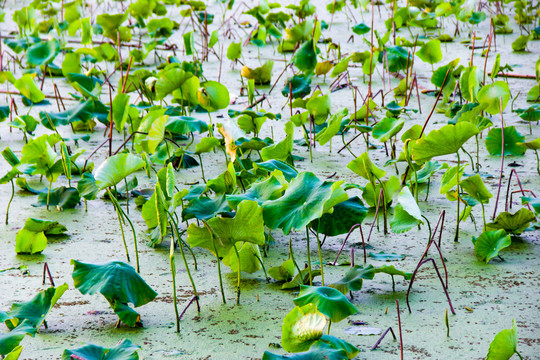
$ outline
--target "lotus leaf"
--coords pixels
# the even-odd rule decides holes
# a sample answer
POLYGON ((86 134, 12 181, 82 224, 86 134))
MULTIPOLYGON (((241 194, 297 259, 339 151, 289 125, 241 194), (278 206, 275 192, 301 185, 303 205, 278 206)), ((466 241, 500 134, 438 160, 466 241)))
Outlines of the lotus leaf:
POLYGON ((103 348, 103 347, 91 344, 72 350, 65 350, 62 356, 62 360, 70 360, 76 357, 88 360, 139 360, 138 350, 141 348, 134 344, 128 339, 124 339, 115 346, 111 348, 103 348))
POLYGON ((503 228, 499 230, 486 231, 481 234, 478 238, 473 237, 472 239, 476 256, 479 260, 483 261, 487 264, 493 258, 497 256, 501 250, 511 245, 511 236, 506 234, 506 232, 503 228))
POLYGON ((297 306, 287 314, 283 321, 282 332, 282 339, 281 343, 284 349, 289 352, 299 352, 308 350, 314 342, 321 338, 325 327, 327 323, 325 316, 317 310, 317 305, 310 303, 301 306, 297 306))
POLYGON ((490 345, 486 360, 509 360, 517 351, 517 328, 514 320, 512 320, 512 329, 505 329, 498 333, 493 340, 490 345))
POLYGON ((404 187, 397 196, 398 203, 394 210, 394 216, 390 223, 392 230, 396 233, 403 233, 410 230, 422 222, 422 215, 420 209, 408 187, 404 187))
MULTIPOLYGON (((515 126, 509 126, 504 128, 504 155, 522 155, 525 153, 526 149, 519 145, 519 144, 524 142, 525 138, 516 130, 515 126)), ((495 155, 500 156, 502 152, 502 132, 500 128, 492 128, 489 132, 486 138, 486 147, 490 155, 495 155)))
POLYGON ((503 81, 497 81, 492 84, 486 85, 481 88, 477 95, 478 100, 480 104, 487 106, 485 111, 493 115, 499 114, 506 106, 511 96, 509 87, 507 83, 503 81), (501 98, 502 100, 502 106, 501 103, 501 98))
POLYGON ((108 187, 112 187, 131 174, 141 169, 145 164, 143 160, 137 156, 129 153, 121 153, 107 158, 96 171, 95 180, 96 178, 96 186, 101 190, 102 190, 108 187))
POLYGON ((490 223, 486 225, 487 230, 494 230, 503 229, 507 232, 511 234, 518 235, 522 233, 528 227, 529 223, 535 220, 536 218, 534 214, 530 209, 523 208, 513 214, 506 212, 502 212, 496 217, 494 222, 490 223))
POLYGON ((367 214, 368 210, 359 198, 355 196, 334 206, 334 209, 332 213, 325 213, 319 218, 312 221, 309 226, 318 232, 327 236, 335 236, 347 233, 354 225, 362 223, 367 214))
POLYGON ((301 290, 298 297, 292 301, 298 306, 304 306, 308 304, 314 304, 320 312, 329 317, 332 322, 339 322, 349 316, 358 312, 355 306, 341 293, 337 290, 333 288, 322 286, 321 287, 300 285, 301 290))
POLYGON ((466 122, 461 122, 454 125, 447 125, 438 130, 432 130, 427 136, 420 139, 412 146, 411 153, 412 159, 417 162, 424 162, 429 160, 434 157, 439 156, 456 153, 461 148, 465 142, 473 136, 479 133, 478 128, 473 124, 466 122))

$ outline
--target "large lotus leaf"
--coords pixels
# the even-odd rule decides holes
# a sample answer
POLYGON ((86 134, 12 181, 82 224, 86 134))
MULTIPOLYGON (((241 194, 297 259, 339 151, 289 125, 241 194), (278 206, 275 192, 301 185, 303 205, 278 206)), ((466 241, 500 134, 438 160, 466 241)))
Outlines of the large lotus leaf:
POLYGON ((348 113, 348 109, 345 108, 340 111, 336 113, 331 115, 327 122, 327 126, 317 133, 315 139, 322 145, 323 145, 330 141, 334 135, 338 134, 341 128, 341 124, 342 120, 348 113))
POLYGON ((511 96, 510 91, 508 84, 504 81, 497 81, 492 84, 486 85, 481 88, 477 95, 478 100, 480 104, 487 106, 485 111, 493 115, 499 114, 506 106, 511 96), (502 107, 501 104, 501 98, 502 100, 502 107))
POLYGON ((240 271, 249 273, 253 273, 258 271, 262 268, 261 261, 261 257, 258 245, 247 242, 236 242, 226 255, 222 259, 224 265, 228 266, 234 272, 238 272, 238 257, 240 258, 240 271), (237 255, 236 251, 238 251, 238 256, 237 255))
POLYGON ((261 207, 254 201, 244 200, 238 206, 236 214, 234 218, 227 218, 215 217, 207 221, 207 226, 200 227, 193 223, 187 228, 187 242, 192 247, 202 247, 215 254, 215 250, 214 246, 218 248, 218 253, 222 256, 227 255, 235 242, 246 242, 264 246, 265 242, 263 217, 261 207), (211 234, 209 228, 211 229, 211 234))
POLYGON ((102 27, 103 31, 103 35, 111 39, 116 42, 119 35, 122 42, 129 42, 131 39, 131 33, 127 27, 122 27, 121 24, 129 17, 129 12, 125 12, 120 14, 112 14, 105 13, 98 15, 96 19, 96 23, 102 27))
POLYGON ((23 228, 17 232, 15 250, 17 254, 31 254, 40 253, 46 248, 47 244, 47 238, 43 232, 36 232, 28 230, 23 228))
MULTIPOLYGON (((504 128, 504 155, 522 155, 525 153, 526 149, 519 144, 524 142, 525 138, 516 130, 515 126, 509 126, 504 128)), ((495 155, 500 156, 502 152, 502 132, 500 128, 492 128, 489 132, 486 138, 486 148, 490 155, 495 155)))
POLYGON ((22 346, 18 345, 10 352, 4 358, 4 360, 17 360, 19 359, 22 352, 23 348, 22 346))
POLYGON ((320 359, 329 360, 347 360, 348 358, 347 353, 343 350, 339 349, 327 348, 318 348, 314 347, 308 351, 291 354, 283 355, 279 355, 271 353, 267 351, 263 354, 262 360, 282 360, 286 359, 291 360, 322 360, 320 359))
POLYGON ((392 231, 396 233, 403 233, 410 230, 422 222, 422 215, 420 209, 408 187, 404 187, 397 196, 398 203, 394 210, 394 216, 390 223, 392 231))
POLYGON ((37 86, 34 81, 32 74, 24 74, 21 78, 14 81, 14 85, 20 93, 24 96, 29 99, 34 103, 38 103, 44 100, 45 96, 37 86))
POLYGON ((247 79, 254 80, 256 85, 268 85, 271 81, 272 75, 272 71, 274 63, 272 60, 267 60, 263 65, 254 69, 244 66, 241 71, 241 76, 247 79))
POLYGON ((346 294, 350 291, 358 291, 362 289, 364 279, 372 280, 374 278, 376 271, 372 264, 364 267, 358 265, 353 267, 347 272, 345 276, 336 282, 329 285, 328 286, 338 290, 343 294, 346 294))
POLYGON ((158 79, 155 85, 156 97, 159 100, 176 91, 179 91, 183 98, 190 101, 194 106, 197 102, 196 91, 200 84, 199 79, 191 73, 179 68, 163 69, 158 75, 158 79))
POLYGON ((297 306, 287 314, 283 321, 282 330, 282 336, 281 343, 283 348, 289 352, 299 352, 308 350, 314 342, 321 338, 325 327, 327 323, 325 316, 317 310, 317 306, 313 304, 309 303, 302 306, 297 306))
POLYGON ((329 317, 332 322, 339 322, 349 316, 358 312, 357 308, 340 292, 334 288, 322 286, 308 286, 302 285, 299 296, 292 301, 298 306, 304 306, 311 303, 315 305, 320 312, 329 317))
POLYGON ((530 209, 523 208, 513 214, 506 212, 502 212, 496 217, 495 221, 486 225, 486 230, 492 230, 503 229, 507 232, 511 234, 519 235, 528 227, 529 223, 535 220, 536 218, 534 214, 530 209))
POLYGON ((110 302, 116 301, 125 304, 131 303, 136 307, 142 306, 153 300, 158 295, 137 273, 133 267, 125 263, 118 261, 114 261, 102 264, 92 264, 71 260, 71 264, 74 265, 73 278, 75 287, 83 294, 91 294, 100 293, 110 302))
POLYGON ((23 323, 23 321, 38 330, 41 325, 50 311, 54 306, 58 300, 68 288, 68 284, 64 284, 57 287, 51 287, 40 292, 29 301, 20 303, 16 303, 12 305, 11 309, 8 313, 11 319, 6 321, 7 326, 12 329, 23 323))
MULTIPOLYGON (((457 186, 458 165, 452 167, 447 169, 443 175, 440 182, 440 194, 445 194, 450 191, 453 187, 457 186)), ((459 177, 461 180, 465 168, 468 164, 463 165, 459 166, 459 177)))
POLYGON ((80 103, 72 108, 63 112, 55 113, 41 111, 39 114, 42 124, 47 128, 53 131, 56 127, 66 125, 77 121, 81 121, 85 122, 92 118, 94 113, 94 103, 92 100, 88 100, 80 103))
POLYGON ((392 176, 390 179, 382 181, 382 187, 379 182, 373 189, 372 183, 368 183, 363 190, 362 195, 363 198, 370 207, 375 207, 378 205, 380 192, 381 188, 383 189, 384 200, 381 200, 381 206, 385 203, 388 204, 392 202, 392 199, 395 192, 399 191, 401 186, 400 181, 396 176, 392 176))
POLYGON ((303 98, 311 93, 311 80, 309 76, 303 75, 294 75, 293 77, 288 79, 285 84, 284 88, 282 89, 281 93, 284 97, 288 97, 292 94, 293 99, 299 98, 303 98))
POLYGON ((265 180, 253 183, 247 191, 243 194, 231 195, 226 196, 227 201, 232 208, 236 208, 241 201, 245 200, 249 200, 256 201, 260 205, 264 202, 268 200, 274 200, 281 197, 285 187, 278 179, 274 174, 265 180))
MULTIPOLYGON (((399 46, 389 46, 385 48, 388 62, 388 67, 390 72, 398 72, 407 68, 407 64, 410 67, 412 63, 412 55, 405 49, 399 46)), ((382 60, 382 51, 379 54, 379 60, 382 60)))
POLYGON ((489 202, 489 200, 493 195, 489 191, 485 185, 480 175, 476 174, 476 175, 469 177, 464 180, 460 181, 460 186, 471 196, 476 200, 484 204, 489 202))
POLYGON ((66 78, 69 82, 73 88, 79 92, 86 98, 92 99, 99 102, 99 97, 101 93, 101 87, 102 81, 94 76, 87 76, 82 74, 74 73, 66 73, 66 78))
POLYGON ((517 328, 514 320, 512 320, 512 329, 505 329, 498 333, 495 337, 493 341, 491 342, 486 360, 508 360, 516 353, 517 349, 517 328))
POLYGON ((101 190, 115 185, 132 173, 141 169, 146 163, 138 156, 128 153, 122 153, 110 157, 105 160, 96 171, 95 180, 96 178, 96 186, 101 190))
POLYGON ((89 172, 84 172, 81 176, 81 178, 77 184, 77 189, 80 196, 87 200, 95 200, 99 191, 98 187, 96 186, 96 182, 94 176, 89 172))
POLYGON ((56 221, 45 220, 32 218, 28 218, 23 228, 30 231, 39 232, 44 232, 45 235, 59 235, 64 233, 68 230, 64 225, 60 224, 56 221))
POLYGON ((412 159, 417 162, 424 162, 429 160, 433 157, 456 153, 469 138, 479 133, 478 128, 473 124, 466 122, 461 122, 454 125, 447 125, 437 130, 433 130, 426 136, 416 141, 411 150, 412 159))
POLYGON ((115 346, 111 348, 103 348, 103 347, 91 344, 72 350, 65 350, 62 356, 62 360, 70 360, 76 358, 73 356, 86 360, 139 360, 138 350, 141 348, 134 344, 128 339, 124 339, 115 346))
POLYGON ((364 152, 359 156, 348 164, 347 167, 358 175, 370 181, 370 182, 375 182, 383 177, 386 173, 385 171, 377 167, 371 160, 368 153, 364 152))
POLYGON ((201 86, 197 91, 197 98, 199 103, 205 110, 209 112, 213 112, 218 110, 227 108, 229 104, 230 100, 229 92, 226 86, 218 82, 214 81, 205 81, 200 84, 201 86))
POLYGON ((328 94, 321 96, 315 96, 309 99, 306 104, 306 108, 311 116, 313 117, 315 124, 320 125, 324 123, 330 114, 331 110, 331 98, 328 94))
POLYGON ((383 143, 387 141, 399 133, 405 124, 403 119, 386 117, 377 123, 373 128, 373 137, 383 143))
POLYGON ((285 138, 279 142, 273 145, 265 147, 261 151, 261 159, 266 162, 273 160, 277 160, 287 162, 291 156, 292 151, 293 147, 293 136, 294 126, 292 122, 287 122, 285 125, 285 138))
POLYGON ((280 199, 266 201, 262 204, 265 225, 272 229, 281 228, 285 234, 289 234, 292 229, 300 230, 304 228, 312 221, 319 218, 325 213, 330 212, 333 207, 339 203, 348 199, 348 196, 341 187, 342 182, 334 182, 320 181, 313 173, 305 172, 300 174, 292 180, 284 194, 280 199))
POLYGON ((187 134, 192 132, 196 132, 203 133, 208 131, 208 126, 206 122, 202 120, 193 117, 187 116, 169 116, 165 127, 166 131, 170 132, 174 134, 180 134, 178 135, 187 134))
POLYGON ((503 228, 499 230, 486 231, 481 234, 478 238, 473 237, 472 239, 476 256, 479 260, 483 261, 487 264, 493 258, 497 256, 501 250, 511 245, 511 236, 506 234, 506 232, 503 228))
POLYGON ((324 213, 320 219, 316 219, 311 222, 309 226, 316 231, 327 236, 335 236, 347 233, 354 225, 359 224, 364 220, 367 214, 368 210, 359 198, 355 196, 334 206, 334 209, 332 213, 324 213))
POLYGON ((287 281, 287 282, 292 280, 295 272, 295 267, 293 259, 288 259, 278 266, 269 268, 268 270, 268 274, 277 281, 287 281))
POLYGON ((224 194, 221 194, 212 199, 205 197, 201 197, 193 200, 182 212, 182 217, 184 221, 189 219, 196 218, 202 220, 208 220, 220 214, 228 213, 232 210, 229 206, 226 199, 224 194))
POLYGON ((39 66, 51 63, 55 58, 59 52, 60 46, 58 40, 54 39, 53 40, 40 42, 29 47, 27 51, 26 56, 28 63, 35 66, 39 66))
POLYGON ((163 140, 165 136, 165 126, 169 115, 162 115, 153 121, 148 132, 148 135, 140 141, 141 148, 147 153, 151 154, 155 153, 157 148, 163 140))
POLYGON ((416 54, 421 60, 430 64, 435 64, 442 60, 443 57, 441 49, 441 42, 436 39, 432 39, 423 45, 416 53, 416 54))
POLYGON ((294 168, 282 161, 276 160, 270 160, 258 163, 254 163, 253 165, 255 169, 260 168, 270 172, 277 170, 281 171, 286 180, 290 181, 298 175, 298 171, 294 168))
MULTIPOLYGON (((10 353, 16 349, 19 344, 27 334, 32 336, 36 333, 37 329, 33 325, 27 321, 24 321, 15 328, 9 332, 0 334, 0 355, 6 355, 10 353)), ((7 360, 7 357, 3 359, 7 360)))
POLYGON ((55 206, 59 209, 73 209, 80 203, 81 197, 77 189, 73 187, 68 187, 62 186, 51 190, 49 195, 43 192, 38 195, 38 202, 33 206, 48 206, 47 205, 55 206))
POLYGON ((313 39, 308 41, 296 51, 293 60, 295 66, 301 71, 306 73, 310 73, 316 68, 317 62, 316 46, 313 39))

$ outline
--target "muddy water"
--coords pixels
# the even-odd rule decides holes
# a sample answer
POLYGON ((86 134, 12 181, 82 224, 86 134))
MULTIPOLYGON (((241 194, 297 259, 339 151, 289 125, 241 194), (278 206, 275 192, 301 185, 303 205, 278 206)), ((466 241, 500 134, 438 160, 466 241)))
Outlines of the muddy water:
MULTIPOLYGON (((0 238, 0 269, 28 265, 28 274, 15 270, 0 273, 0 309, 8 310, 11 303, 27 300, 44 287, 41 282, 43 263, 48 262, 57 284, 66 282, 71 286, 47 318, 49 327, 32 338, 28 337, 22 341, 24 359, 57 359, 65 348, 78 347, 87 342, 110 347, 125 337, 142 347, 141 354, 146 359, 178 358, 187 359, 258 359, 267 350, 283 352, 273 344, 279 344, 282 320, 293 307, 294 292, 282 291, 277 283, 266 284, 262 272, 242 275, 242 305, 234 305, 236 274, 225 268, 224 281, 227 305, 221 303, 215 259, 206 252, 195 249, 200 268, 193 275, 201 295, 202 313, 190 307, 182 319, 180 335, 175 333, 167 242, 156 248, 144 247, 146 226, 132 200, 130 214, 138 233, 142 276, 159 294, 155 301, 138 309, 144 325, 143 329, 115 328, 116 317, 102 296, 83 296, 73 287, 71 259, 94 262, 125 258, 116 216, 110 203, 101 199, 89 202, 87 213, 82 205, 73 210, 58 211, 32 206, 37 198, 17 190, 8 226, 3 226, 0 238), (29 217, 57 220, 68 227, 68 236, 51 242, 41 256, 17 256, 14 251, 15 235, 29 217)), ((480 207, 473 210, 479 229, 469 220, 461 225, 460 241, 454 243, 455 205, 438 193, 440 173, 434 176, 428 201, 420 201, 420 207, 433 226, 441 210, 448 210, 442 247, 449 273, 449 293, 457 314, 449 317, 450 337, 446 337, 445 314, 448 304, 434 269, 427 268, 420 273, 410 296, 411 313, 406 309, 405 298, 408 283, 396 278, 395 293, 390 278, 380 275, 371 281, 365 281, 363 289, 355 293, 352 300, 360 312, 339 324, 332 324, 332 334, 348 341, 362 349, 357 359, 396 359, 400 344, 387 337, 376 351, 370 351, 378 336, 347 335, 343 329, 352 326, 347 320, 383 330, 390 326, 397 332, 396 299, 400 302, 405 359, 484 359, 493 336, 516 320, 518 328, 518 349, 525 359, 536 358, 540 335, 538 276, 540 253, 538 232, 526 232, 501 254, 505 261, 494 259, 488 266, 476 260, 470 236, 480 235, 481 218, 480 207)), ((293 153, 305 159, 297 162, 298 169, 315 172, 321 179, 334 175, 332 179, 364 185, 364 181, 345 168, 354 157, 346 151, 337 153, 342 141, 336 136, 330 153, 328 146, 317 146, 310 163, 307 148, 296 146, 293 153)), ((403 261, 391 263, 398 268, 412 273, 426 245, 429 230, 424 226, 401 235, 374 232, 370 243, 372 252, 394 252, 407 255, 403 261)), ((335 14, 331 28, 322 34, 341 44, 343 53, 370 50, 358 35, 349 43, 350 26, 360 22, 370 23, 371 12, 355 10, 351 15, 335 14)), ((501 64, 509 63, 517 74, 533 74, 539 51, 538 42, 530 42, 530 53, 513 53, 510 44, 520 34, 514 22, 515 34, 496 37, 496 52, 501 54, 501 64)), ((273 135, 276 142, 283 138, 283 124, 289 117, 286 100, 280 93, 284 76, 262 106, 265 110, 282 113, 283 121, 269 121, 263 126, 262 137, 273 135)), ((506 158, 504 186, 513 161, 524 187, 536 192, 540 190, 534 155, 529 151, 524 157, 506 158)), ((267 59, 275 60, 273 83, 286 65, 282 56, 271 45, 258 49, 251 45, 243 49, 244 62, 251 67, 259 66, 267 59)), ((460 25, 461 34, 454 41, 443 46, 443 64, 458 57, 465 66, 471 59, 471 49, 460 41, 468 37, 470 30, 460 25)), ((489 156, 481 145, 481 172, 491 192, 496 195, 500 158, 489 156)), ((220 79, 233 95, 240 95, 240 68, 224 58, 220 79)), ((264 260, 267 268, 278 265, 287 258, 288 237, 275 231, 276 242, 264 260)), ((509 103, 503 115, 507 126, 513 125, 530 141, 540 135, 537 125, 533 123, 533 134, 529 134, 529 126, 511 111, 509 103)), ((25 143, 19 131, 10 132, 6 122, 0 124, 1 148, 8 146, 18 154, 25 143)), ((532 80, 508 79, 514 97, 514 109, 526 107, 525 94, 533 84, 532 80)), ((435 97, 420 94, 421 113, 411 113, 404 128, 424 122, 435 101, 435 97)), ((204 154, 205 173, 208 179, 225 170, 223 154, 204 154)), ((181 309, 192 296, 187 276, 179 260, 177 280, 181 309)), ((354 108, 351 90, 344 89, 331 93, 333 111, 347 107, 352 112, 354 108)), ((180 171, 177 178, 179 188, 201 180, 199 167, 180 171)), ((431 67, 416 59, 415 68, 421 87, 430 89, 431 67)), ((332 262, 345 236, 327 239, 322 260, 332 262)), ((295 256, 302 262, 306 260, 305 233, 292 234, 295 256)), ((355 264, 363 263, 357 232, 342 253, 341 261, 348 261, 351 246, 355 249, 355 264)), ((205 76, 210 80, 218 80, 220 61, 211 54, 209 62, 204 64, 205 76)), ((15 97, 21 114, 28 112, 37 117, 38 111, 58 111, 54 99, 49 106, 23 107, 19 97, 15 97)), ((103 141, 103 128, 99 124, 89 142, 79 145, 90 152, 103 141)), ((21 3, 8 1, 2 35, 15 28, 10 15, 21 3)), ((368 91, 360 68, 351 68, 351 79, 364 96, 368 91)), ((348 268, 326 266, 326 282, 330 283, 344 275, 348 268)), ((375 7, 375 27, 382 33, 389 9, 375 7)), ((381 66, 373 77, 373 89, 389 91, 387 73, 383 84, 381 66)), ((382 146, 370 150, 370 158, 381 167, 388 159, 382 146)), ((120 3, 94 2, 92 12, 115 12, 120 3)), ((482 45, 489 30, 487 20, 472 29, 482 45)), ((427 130, 442 126, 448 119, 435 111, 427 130)), ((212 3, 208 12, 216 14, 216 25, 210 26, 210 32, 221 23, 222 6, 212 3)), ((1 216, 10 195, 10 186, 0 186, 1 216)), ((63 96, 73 91, 63 79, 53 78, 63 96)), ((357 140, 351 144, 351 151, 357 155, 366 150, 364 141, 357 140)), ((312 82, 326 92, 332 79, 316 78, 312 82)), ((140 188, 151 187, 154 183, 141 172, 138 176, 140 188)), ((230 108, 241 109, 247 107, 247 97, 239 97, 230 108)), ((98 165, 106 158, 108 149, 103 148, 92 159, 98 165)), ((483 68, 484 60, 479 49, 474 51, 473 63, 483 68)), ((318 16, 330 23, 331 17, 321 4, 318 16)), ((169 41, 183 48, 181 35, 176 33, 169 41)), ((53 94, 52 79, 46 79, 44 93, 53 94)), ((444 32, 453 34, 455 25, 446 19, 444 32)), ((244 36, 252 30, 233 27, 233 33, 244 36)), ((491 69, 495 57, 494 48, 487 61, 487 70, 491 69)), ((465 147, 474 157, 477 153, 471 140, 465 147)), ((123 135, 115 134, 113 149, 120 145, 123 135)), ((446 156, 437 160, 455 164, 455 156, 446 156)), ((491 216, 495 203, 493 198, 485 211, 491 216)), ((254 19, 243 14, 237 17, 239 23, 254 19)), ((179 10, 173 6, 168 13, 178 19, 179 10)), ((151 53, 145 65, 150 69, 155 58, 151 53)), ((71 130, 67 127, 58 130, 65 136, 71 135, 71 130)), ((363 225, 366 230, 374 217, 371 213, 363 225)), ((1 161, 0 174, 7 172, 7 164, 1 161)), ((411 37, 407 30, 401 30, 397 36, 411 37)), ((386 167, 387 176, 395 174, 393 167, 386 167)), ((413 33, 423 40, 423 32, 413 29, 413 33)), ((270 87, 258 87, 260 93, 268 93, 270 87)), ((393 88, 400 82, 392 76, 390 80, 393 88)), ((413 95, 410 106, 417 107, 417 98, 413 95)), ((381 265, 385 263, 368 259, 368 264, 381 265)), ((8 104, 10 97, 2 96, 0 102, 8 104)), ((213 115, 214 122, 222 121, 218 113, 213 115)), ((108 102, 108 93, 104 88, 103 101, 108 102)), ((111 71, 112 64, 99 64, 111 71)), ((504 199, 500 199, 499 209, 504 208, 504 199)), ((225 52, 230 40, 223 40, 225 52)), ((55 185, 66 184, 62 177, 55 185)), ((495 116, 494 123, 499 124, 501 119, 495 116)), ((66 101, 67 108, 76 102, 66 101)))

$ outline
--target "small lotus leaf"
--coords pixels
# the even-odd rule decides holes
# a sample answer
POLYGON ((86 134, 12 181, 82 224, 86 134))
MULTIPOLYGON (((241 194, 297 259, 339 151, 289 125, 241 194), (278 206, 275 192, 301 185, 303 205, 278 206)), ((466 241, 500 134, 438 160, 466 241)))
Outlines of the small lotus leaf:
POLYGON ((96 178, 96 186, 101 190, 105 189, 105 188, 114 186, 129 175, 141 169, 145 164, 143 160, 137 156, 129 153, 122 153, 110 157, 102 163, 100 167, 96 171, 95 180, 96 178))
POLYGON ((325 327, 327 323, 325 316, 318 310, 315 304, 309 303, 301 306, 297 306, 287 314, 283 321, 282 332, 282 338, 281 343, 284 349, 289 352, 299 352, 308 350, 314 342, 321 338, 325 327))
POLYGON ((304 306, 308 304, 314 304, 319 311, 330 318, 332 322, 339 322, 349 316, 358 312, 355 306, 339 291, 333 288, 322 286, 308 286, 302 285, 299 296, 292 301, 298 306, 304 306))
POLYGON ((473 237, 474 248, 476 256, 479 260, 483 261, 487 264, 493 258, 497 256, 501 250, 511 245, 511 236, 506 234, 506 232, 503 228, 499 230, 486 231, 481 234, 478 238, 473 237))
POLYGON ((103 348, 103 347, 91 344, 72 350, 65 350, 62 356, 62 360, 70 360, 75 358, 75 357, 87 360, 139 360, 138 350, 141 348, 134 344, 128 339, 124 339, 115 346, 111 348, 103 348))
MULTIPOLYGON (((516 130, 515 126, 509 126, 504 128, 504 155, 522 155, 525 153, 526 149, 519 145, 519 144, 524 142, 525 138, 516 130)), ((492 128, 489 132, 486 138, 486 147, 490 155, 500 156, 502 152, 502 132, 500 128, 492 128)))
POLYGON ((516 353, 517 349, 517 328, 514 320, 512 320, 512 329, 505 329, 498 333, 493 340, 490 345, 486 360, 508 360, 516 353))

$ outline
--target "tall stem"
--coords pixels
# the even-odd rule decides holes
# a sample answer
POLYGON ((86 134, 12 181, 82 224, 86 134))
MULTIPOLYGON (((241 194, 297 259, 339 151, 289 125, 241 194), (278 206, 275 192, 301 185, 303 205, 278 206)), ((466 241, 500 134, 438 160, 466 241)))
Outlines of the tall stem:
POLYGON ((313 285, 312 280, 311 257, 310 259, 310 246, 309 231, 307 226, 306 228, 306 232, 307 250, 307 258, 308 264, 309 282, 310 286, 312 286, 313 285))
POLYGON ((460 193, 459 195, 460 187, 460 162, 459 149, 456 153, 457 157, 457 167, 456 182, 457 190, 456 188, 457 196, 457 210, 456 229, 454 241, 456 242, 458 241, 459 233, 460 213, 460 193))
POLYGON ((233 244, 233 247, 235 251, 237 258, 238 262, 237 281, 237 305, 240 305, 240 295, 241 289, 240 291, 241 277, 241 265, 239 253, 237 247, 236 249, 236 244, 233 244))
POLYGON ((178 305, 176 287, 176 282, 175 278, 176 276, 176 272, 174 252, 174 242, 171 238, 170 249, 170 256, 169 254, 171 273, 172 277, 173 295, 174 308, 175 314, 176 328, 176 332, 179 333, 180 331, 180 326, 178 309, 178 305))
MULTIPOLYGON (((321 244, 319 236, 319 234, 317 231, 316 236, 316 237, 318 248, 319 259, 321 272, 322 286, 325 286, 324 279, 324 275, 323 264, 321 248, 321 244)), ((319 223, 320 225, 320 220, 319 223)))
POLYGON ((222 280, 220 264, 220 260, 217 248, 214 237, 213 231, 207 223, 207 222, 203 220, 204 225, 208 230, 210 234, 216 257, 217 261, 217 266, 219 279, 220 289, 222 296, 223 303, 226 304, 226 301, 224 293, 222 280))
POLYGON ((130 263, 130 259, 128 251, 127 245, 123 228, 123 215, 121 211, 118 206, 116 199, 110 190, 111 189, 107 189, 107 190, 109 197, 113 203, 113 205, 117 213, 117 215, 121 232, 121 234, 125 250, 128 263, 129 261, 130 263))
POLYGON ((10 180, 11 184, 11 188, 12 190, 10 199, 7 206, 5 221, 5 224, 8 225, 9 212, 11 203, 14 197, 14 184, 13 179, 10 180))

